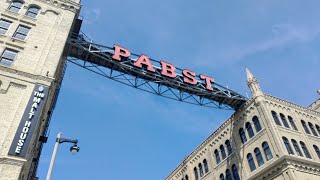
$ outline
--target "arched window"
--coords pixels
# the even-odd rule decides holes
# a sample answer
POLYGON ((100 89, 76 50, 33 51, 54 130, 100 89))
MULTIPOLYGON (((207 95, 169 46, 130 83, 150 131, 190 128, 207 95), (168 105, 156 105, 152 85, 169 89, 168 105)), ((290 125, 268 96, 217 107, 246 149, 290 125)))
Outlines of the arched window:
POLYGON ((232 180, 232 177, 229 169, 227 169, 226 172, 226 180, 232 180))
POLYGON ((214 152, 216 160, 216 163, 219 164, 221 160, 220 159, 219 151, 216 149, 214 152))
POLYGON ((245 132, 243 128, 241 128, 239 129, 239 133, 242 143, 244 144, 247 140, 245 132))
POLYGON ((287 128, 290 128, 288 123, 285 117, 282 113, 280 113, 280 117, 284 126, 287 128))
POLYGON ((189 180, 189 178, 187 174, 185 177, 185 180, 189 180))
POLYGON ((314 128, 313 124, 309 122, 308 121, 309 128, 310 126, 311 132, 312 132, 314 136, 318 136, 317 132, 316 131, 314 128))
POLYGON ((263 142, 262 145, 266 159, 267 159, 267 161, 273 158, 271 151, 267 142, 263 142))
POLYGON ((299 156, 303 156, 301 152, 297 142, 293 139, 291 141, 296 152, 299 156))
POLYGON ((196 168, 195 166, 194 171, 195 180, 198 180, 199 178, 197 167, 196 168))
POLYGON ((315 145, 313 145, 315 151, 319 159, 320 159, 320 149, 315 145))
POLYGON ((232 148, 231 144, 229 140, 225 140, 227 141, 225 143, 227 148, 228 154, 229 157, 232 153, 232 148))
POLYGON ((220 145, 220 150, 222 158, 223 159, 227 158, 226 157, 226 153, 223 145, 220 145))
POLYGON ((305 144, 303 143, 305 142, 300 141, 300 144, 303 151, 306 157, 311 159, 311 156, 305 144))
POLYGON ((221 172, 220 176, 220 180, 225 180, 224 176, 221 172))
POLYGON ((320 133, 320 126, 318 126, 317 124, 315 125, 318 132, 319 135, 320 133))
POLYGON ((292 150, 291 146, 287 138, 286 137, 282 137, 284 144, 287 150, 288 154, 294 154, 292 150))
POLYGON ((208 173, 209 171, 208 164, 206 159, 203 160, 203 161, 205 173, 208 173))
POLYGON ((252 118, 256 131, 257 132, 258 132, 262 129, 260 123, 260 122, 257 116, 254 116, 253 119, 252 118))
POLYGON ((22 7, 23 3, 22 1, 16 0, 12 2, 8 9, 13 12, 18 13, 22 7))
POLYGON ((276 112, 275 111, 271 111, 272 113, 273 118, 276 124, 281 126, 281 124, 278 117, 276 112))
POLYGON ((201 163, 198 164, 200 175, 201 178, 204 174, 203 169, 203 168, 201 163))
POLYGON ((251 125, 250 122, 247 122, 245 126, 246 126, 246 129, 248 133, 250 139, 251 138, 254 136, 254 133, 251 125))
POLYGON ((310 134, 310 132, 307 126, 305 121, 301 120, 301 123, 304 129, 305 133, 310 134))
POLYGON ((237 167, 234 163, 234 165, 232 165, 232 171, 234 180, 240 180, 240 178, 237 167))
POLYGON ((260 166, 264 164, 264 161, 261 153, 259 148, 255 148, 254 151, 258 164, 258 166, 260 166))
POLYGON ((247 160, 251 171, 254 171, 256 168, 254 160, 251 153, 247 154, 247 160))
POLYGON ((289 122, 291 126, 294 130, 298 130, 292 117, 290 116, 288 116, 289 122))
POLYGON ((38 14, 40 10, 40 8, 36 6, 32 5, 34 6, 30 6, 27 11, 26 14, 26 16, 33 18, 37 18, 36 17, 38 14))

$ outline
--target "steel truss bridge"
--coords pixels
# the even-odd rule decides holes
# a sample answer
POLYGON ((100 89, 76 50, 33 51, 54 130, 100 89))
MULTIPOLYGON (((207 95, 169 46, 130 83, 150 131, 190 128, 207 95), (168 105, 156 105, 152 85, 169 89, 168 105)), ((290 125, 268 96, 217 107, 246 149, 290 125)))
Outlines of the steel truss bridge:
MULTIPOLYGON (((161 75, 161 69, 154 66, 157 72, 150 72, 143 68, 134 67, 133 63, 140 56, 136 54, 131 54, 130 58, 124 61, 119 61, 112 59, 115 48, 95 43, 84 34, 80 32, 78 33, 72 33, 69 37, 66 45, 65 52, 67 56, 67 60, 72 63, 100 75, 123 84, 160 96, 179 101, 207 107, 231 110, 236 110, 247 101, 247 98, 231 90, 216 83, 212 83, 213 90, 211 91, 205 89, 205 83, 198 81, 196 85, 191 85, 183 82, 183 75, 177 74, 176 78, 171 78, 161 75)), ((160 64, 160 62, 152 59, 150 59, 152 64, 160 64)), ((176 68, 178 70, 182 69, 176 68)))

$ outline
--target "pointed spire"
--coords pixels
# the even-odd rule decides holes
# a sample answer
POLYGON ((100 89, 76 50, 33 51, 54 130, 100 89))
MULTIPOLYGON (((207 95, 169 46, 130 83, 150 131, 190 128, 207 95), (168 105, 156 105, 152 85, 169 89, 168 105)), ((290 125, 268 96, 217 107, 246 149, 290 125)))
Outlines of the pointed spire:
POLYGON ((260 96, 264 95, 263 94, 262 90, 261 89, 258 81, 253 75, 248 68, 249 67, 246 67, 247 83, 249 87, 253 97, 260 96))
POLYGON ((246 68, 247 81, 249 81, 253 79, 254 77, 246 65, 245 70, 246 68))

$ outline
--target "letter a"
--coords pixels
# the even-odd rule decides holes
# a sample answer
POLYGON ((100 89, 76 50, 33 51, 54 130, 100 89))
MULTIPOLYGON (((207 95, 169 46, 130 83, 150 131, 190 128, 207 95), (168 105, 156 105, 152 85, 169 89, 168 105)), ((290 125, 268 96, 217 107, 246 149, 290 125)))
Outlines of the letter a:
POLYGON ((137 61, 134 62, 134 66, 141 68, 142 68, 142 65, 146 65, 147 66, 147 70, 153 72, 155 72, 155 70, 150 61, 150 60, 146 55, 142 54, 137 60, 137 61))
POLYGON ((131 54, 130 51, 125 48, 122 47, 117 45, 114 45, 114 55, 111 57, 116 60, 121 61, 121 57, 123 57, 128 58, 130 55, 131 54))

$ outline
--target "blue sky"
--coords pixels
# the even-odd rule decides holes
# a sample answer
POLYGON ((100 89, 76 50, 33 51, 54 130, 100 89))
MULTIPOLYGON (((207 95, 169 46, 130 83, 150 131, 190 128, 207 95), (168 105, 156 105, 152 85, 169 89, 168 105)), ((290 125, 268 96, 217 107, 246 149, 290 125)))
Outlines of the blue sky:
MULTIPOLYGON (((303 1, 293 0, 228 1, 206 0, 201 1, 165 0, 160 1, 140 0, 91 0, 82 2, 82 15, 84 19, 82 29, 91 39, 105 45, 119 44, 138 54, 143 53, 154 59, 168 61, 181 68, 187 68, 214 77, 219 84, 226 86, 244 95, 251 95, 246 83, 245 66, 247 66, 258 79, 264 92, 307 107, 320 96, 315 91, 320 88, 320 13, 318 9, 320 2, 316 0, 303 1)), ((63 137, 79 139, 80 152, 76 155, 71 155, 69 151, 70 144, 61 144, 52 177, 53 180, 69 179, 120 180, 128 179, 141 180, 160 180, 166 176, 195 148, 225 120, 234 112, 230 111, 212 109, 176 102, 140 91, 109 80, 68 63, 67 70, 58 102, 51 122, 49 139, 43 150, 38 173, 39 178, 44 180, 48 168, 57 132, 63 132, 63 137)))

